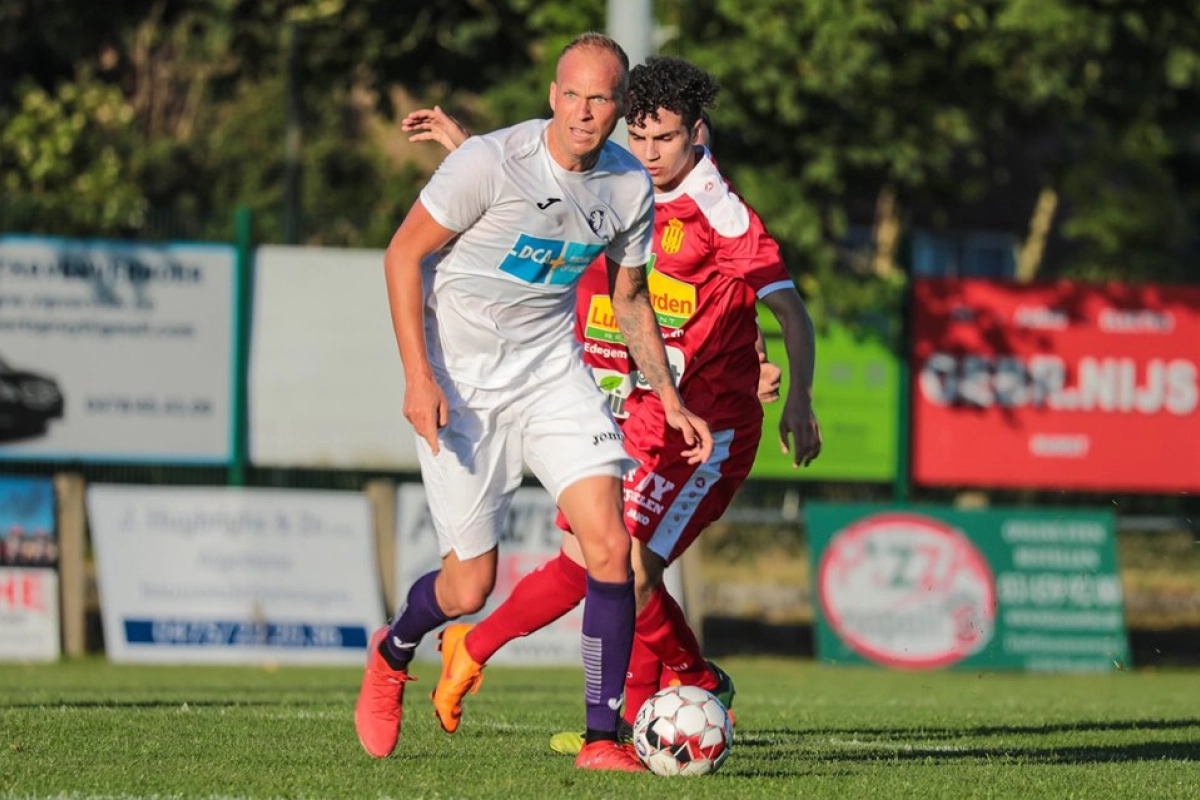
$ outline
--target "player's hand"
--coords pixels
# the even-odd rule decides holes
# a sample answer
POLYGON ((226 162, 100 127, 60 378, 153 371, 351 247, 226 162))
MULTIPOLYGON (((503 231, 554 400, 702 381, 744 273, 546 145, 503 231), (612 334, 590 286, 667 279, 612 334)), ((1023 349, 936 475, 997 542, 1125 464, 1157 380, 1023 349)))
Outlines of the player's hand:
POLYGON ((408 136, 410 142, 435 141, 441 144, 449 151, 453 152, 470 136, 469 132, 453 117, 447 114, 437 105, 430 109, 419 109, 408 114, 401 122, 401 129, 413 135, 408 136))
POLYGON ((761 402, 765 404, 777 402, 780 398, 780 394, 782 370, 779 366, 767 360, 765 352, 758 351, 760 366, 758 389, 758 396, 761 402))
POLYGON ((821 434, 818 421, 809 402, 793 400, 790 396, 782 415, 779 428, 781 449, 784 454, 792 453, 793 468, 807 466, 820 455, 822 444, 821 434), (794 439, 794 447, 789 447, 789 439, 794 439))
POLYGON ((404 404, 404 415, 413 427, 416 433, 428 443, 434 455, 439 453, 438 430, 448 424, 449 406, 444 393, 438 384, 430 377, 410 379, 406 384, 404 404))
POLYGON ((666 420, 669 426, 681 432, 688 447, 680 453, 687 459, 689 464, 696 464, 706 462, 711 455, 714 446, 711 432, 706 422, 681 406, 675 411, 666 411, 666 420))

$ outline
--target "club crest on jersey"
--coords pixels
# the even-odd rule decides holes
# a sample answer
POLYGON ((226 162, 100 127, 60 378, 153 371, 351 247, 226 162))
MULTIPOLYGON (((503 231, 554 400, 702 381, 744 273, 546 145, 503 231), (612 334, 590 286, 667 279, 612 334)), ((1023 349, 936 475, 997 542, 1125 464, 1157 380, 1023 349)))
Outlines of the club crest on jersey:
POLYGON ((601 236, 604 225, 606 213, 604 208, 600 207, 593 210, 588 214, 588 223, 590 228, 597 236, 601 236))
POLYGON ((667 254, 674 254, 680 251, 685 236, 684 227, 682 221, 676 218, 671 218, 664 227, 660 242, 661 250, 667 254))
POLYGON ((499 270, 530 284, 568 285, 576 282, 588 266, 604 249, 603 244, 586 244, 537 238, 522 233, 499 266, 499 270))

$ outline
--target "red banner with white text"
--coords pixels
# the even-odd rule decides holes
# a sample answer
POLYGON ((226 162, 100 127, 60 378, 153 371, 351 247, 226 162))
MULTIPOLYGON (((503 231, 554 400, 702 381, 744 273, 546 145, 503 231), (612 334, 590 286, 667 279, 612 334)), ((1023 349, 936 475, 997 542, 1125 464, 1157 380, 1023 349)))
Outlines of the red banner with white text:
POLYGON ((913 328, 913 479, 924 485, 1163 492, 1200 490, 1200 287, 1064 283, 1007 284, 984 281, 927 280, 915 284, 913 328))

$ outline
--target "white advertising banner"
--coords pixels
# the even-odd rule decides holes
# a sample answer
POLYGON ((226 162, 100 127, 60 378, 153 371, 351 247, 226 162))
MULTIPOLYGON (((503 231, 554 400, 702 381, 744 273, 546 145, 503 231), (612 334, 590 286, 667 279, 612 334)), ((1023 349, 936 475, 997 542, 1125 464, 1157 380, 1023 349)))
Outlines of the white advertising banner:
MULTIPOLYGON (((473 622, 483 618, 507 598, 520 578, 559 553, 563 533, 555 524, 556 508, 550 495, 541 487, 526 487, 516 491, 499 545, 496 586, 485 608, 478 614, 465 617, 461 621, 473 622)), ((424 487, 419 484, 404 484, 397 488, 397 558, 396 573, 401 603, 410 585, 418 578, 440 566, 437 538, 426 502, 424 487)), ((577 608, 549 626, 526 637, 513 640, 496 653, 489 663, 516 665, 581 665, 581 633, 583 604, 577 608)), ((666 570, 665 581, 667 588, 682 606, 682 580, 678 563, 666 570)), ((417 658, 439 662, 435 636, 427 636, 418 649, 417 658)))
POLYGON ((383 619, 382 593, 375 559, 371 512, 366 496, 353 492, 95 485, 88 488, 87 505, 95 556, 107 655, 115 662, 178 663, 247 663, 362 664, 368 635, 383 619))
POLYGON ((236 268, 235 248, 221 244, 145 244, 0 235, 0 459, 142 461, 221 464, 231 458, 236 268))
POLYGON ((54 661, 60 657, 59 583, 57 570, 44 568, 20 568, 0 567, 0 661, 54 661))
POLYGON ((265 246, 257 249, 255 264, 256 281, 249 384, 249 457, 253 464, 266 465, 415 471, 419 470, 413 431, 403 415, 404 379, 390 318, 383 272, 383 251, 265 246))

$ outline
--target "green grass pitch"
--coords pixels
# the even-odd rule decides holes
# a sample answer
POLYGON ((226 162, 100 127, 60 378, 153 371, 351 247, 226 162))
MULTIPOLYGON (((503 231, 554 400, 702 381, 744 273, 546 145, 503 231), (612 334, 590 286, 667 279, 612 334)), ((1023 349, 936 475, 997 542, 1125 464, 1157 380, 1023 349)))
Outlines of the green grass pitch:
POLYGON ((902 673, 822 666, 799 660, 736 658, 722 662, 738 681, 734 754, 716 776, 685 779, 577 772, 568 758, 548 751, 547 736, 583 721, 580 671, 490 667, 480 693, 467 699, 462 729, 451 738, 433 720, 428 696, 438 673, 433 665, 418 665, 419 682, 409 684, 403 735, 395 757, 375 762, 360 749, 351 718, 361 671, 337 668, 127 667, 96 660, 42 666, 0 665, 0 797, 472 798, 903 798, 1200 798, 1200 672, 1145 671, 1083 676, 953 673, 902 673))

